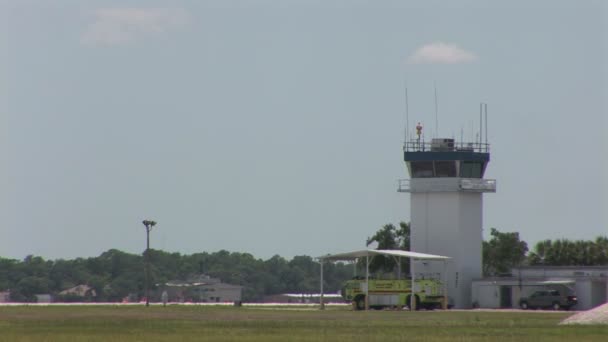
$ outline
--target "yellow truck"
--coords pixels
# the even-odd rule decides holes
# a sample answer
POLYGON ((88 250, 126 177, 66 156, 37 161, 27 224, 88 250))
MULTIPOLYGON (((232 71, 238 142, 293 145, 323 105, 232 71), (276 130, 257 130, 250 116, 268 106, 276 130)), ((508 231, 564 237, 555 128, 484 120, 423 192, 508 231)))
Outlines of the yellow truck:
MULTIPOLYGON (((384 280, 370 279, 368 291, 369 296, 368 303, 369 307, 373 309, 410 307, 412 292, 412 284, 411 280, 384 280)), ((426 279, 415 280, 414 293, 415 309, 438 309, 443 307, 447 307, 447 303, 444 304, 444 295, 442 283, 438 280, 426 279)), ((365 310, 366 282, 364 278, 356 278, 346 282, 341 291, 342 297, 347 301, 351 301, 355 310, 365 310)))

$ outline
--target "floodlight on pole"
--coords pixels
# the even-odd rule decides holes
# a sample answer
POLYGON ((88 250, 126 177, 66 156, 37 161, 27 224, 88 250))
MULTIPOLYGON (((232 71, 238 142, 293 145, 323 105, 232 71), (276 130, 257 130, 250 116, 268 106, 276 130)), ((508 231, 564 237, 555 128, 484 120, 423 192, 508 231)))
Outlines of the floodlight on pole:
POLYGON ((143 220, 142 222, 146 229, 146 248, 144 257, 145 267, 145 288, 146 306, 149 306, 149 284, 150 273, 149 250, 149 240, 150 242, 149 236, 152 229, 156 224, 156 222, 151 220, 143 220))

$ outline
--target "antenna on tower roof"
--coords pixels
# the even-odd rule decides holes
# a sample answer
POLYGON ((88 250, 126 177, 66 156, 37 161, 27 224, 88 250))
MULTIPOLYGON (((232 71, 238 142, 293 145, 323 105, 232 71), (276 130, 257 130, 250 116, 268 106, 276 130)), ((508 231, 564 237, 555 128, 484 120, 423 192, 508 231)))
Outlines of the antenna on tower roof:
POLYGON ((438 106, 437 95, 437 91, 436 82, 434 85, 435 104, 435 138, 437 138, 439 137, 438 126, 438 106))
POLYGON ((405 76, 404 74, 403 82, 404 80, 405 100, 405 118, 404 137, 404 141, 403 146, 404 150, 406 149, 408 140, 409 126, 409 109, 408 96, 407 81, 405 76))
POLYGON ((409 127, 409 111, 408 96, 407 85, 404 81, 405 91, 405 119, 404 144, 404 148, 407 144, 407 142, 409 127))
POLYGON ((480 134, 479 141, 479 146, 481 150, 487 152, 489 151, 488 138, 487 114, 487 104, 482 102, 480 104, 480 125, 479 130, 480 134), (483 137, 485 136, 485 142, 483 137))
POLYGON ((487 114, 487 104, 485 104, 485 116, 484 120, 485 126, 485 136, 486 142, 485 140, 486 146, 486 150, 488 147, 488 137, 487 114))
POLYGON ((478 140, 480 151, 482 146, 483 140, 483 132, 482 127, 483 119, 482 115, 483 109, 483 103, 480 103, 479 124, 479 142, 478 140))

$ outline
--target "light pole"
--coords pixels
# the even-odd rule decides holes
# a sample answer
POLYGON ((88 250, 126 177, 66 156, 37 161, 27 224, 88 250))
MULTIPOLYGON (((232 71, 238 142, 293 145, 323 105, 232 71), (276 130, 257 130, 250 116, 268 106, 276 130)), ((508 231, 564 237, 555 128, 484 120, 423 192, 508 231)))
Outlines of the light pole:
POLYGON ((146 302, 146 306, 149 306, 149 283, 150 273, 149 250, 149 243, 150 239, 149 238, 150 232, 155 225, 156 225, 156 221, 145 220, 142 222, 146 229, 146 233, 147 241, 145 254, 144 258, 145 266, 145 290, 146 302))

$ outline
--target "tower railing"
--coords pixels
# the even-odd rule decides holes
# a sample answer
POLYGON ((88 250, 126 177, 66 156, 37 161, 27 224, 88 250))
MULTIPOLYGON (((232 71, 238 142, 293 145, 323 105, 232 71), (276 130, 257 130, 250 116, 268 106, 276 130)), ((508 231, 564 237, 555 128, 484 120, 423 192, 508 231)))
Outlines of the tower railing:
POLYGON ((460 179, 460 189, 463 191, 484 191, 496 192, 496 179, 476 179, 466 178, 464 179, 460 179))
POLYGON ((401 179, 399 178, 397 192, 440 192, 444 191, 481 192, 496 192, 496 179, 462 178, 441 178, 440 184, 436 182, 437 178, 429 178, 401 179), (426 184, 425 180, 433 180, 434 183, 426 184))
POLYGON ((455 142, 449 145, 444 144, 440 145, 436 145, 432 142, 427 142, 423 140, 413 139, 409 141, 406 141, 403 148, 405 152, 463 152, 486 153, 490 153, 490 143, 472 142, 455 142))
POLYGON ((399 179, 398 182, 398 192, 410 192, 411 189, 410 184, 410 179, 399 179))

